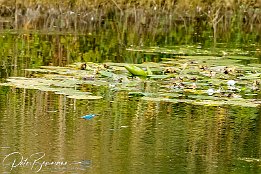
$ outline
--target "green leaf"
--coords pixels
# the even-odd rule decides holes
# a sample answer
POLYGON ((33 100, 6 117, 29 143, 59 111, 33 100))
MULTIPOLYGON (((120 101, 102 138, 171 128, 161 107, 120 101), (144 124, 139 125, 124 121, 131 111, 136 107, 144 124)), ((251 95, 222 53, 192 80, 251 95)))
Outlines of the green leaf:
POLYGON ((148 75, 149 78, 154 79, 162 79, 174 77, 174 75, 172 74, 168 74, 170 75, 148 75))
POLYGON ((136 66, 132 65, 125 65, 125 68, 134 76, 142 76, 146 77, 147 75, 147 73, 142 69, 136 66))
POLYGON ((258 58, 246 56, 235 56, 229 55, 231 56, 225 56, 230 59, 243 60, 252 60, 255 59, 253 60, 257 59, 258 59, 258 58))
POLYGON ((258 79, 260 79, 260 77, 261 73, 254 73, 256 74, 251 74, 245 75, 241 77, 239 77, 239 79, 244 80, 258 79))
POLYGON ((98 96, 84 95, 70 95, 66 97, 74 99, 80 99, 91 100, 102 99, 103 97, 102 96, 98 96))
POLYGON ((147 66, 147 74, 149 75, 153 75, 153 74, 150 68, 147 66))
POLYGON ((116 77, 117 75, 111 72, 105 71, 99 71, 99 73, 103 76, 107 77, 112 78, 116 77))

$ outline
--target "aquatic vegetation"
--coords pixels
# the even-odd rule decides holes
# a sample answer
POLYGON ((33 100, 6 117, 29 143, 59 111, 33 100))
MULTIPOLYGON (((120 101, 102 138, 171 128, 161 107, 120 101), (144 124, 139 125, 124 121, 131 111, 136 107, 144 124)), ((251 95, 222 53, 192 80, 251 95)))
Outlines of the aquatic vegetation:
MULTIPOLYGON (((141 76, 145 77, 149 74, 146 72, 142 69, 136 66, 132 65, 125 65, 125 68, 132 74, 130 75, 137 76, 141 76)), ((150 72, 151 74, 151 71, 150 72)))
MULTIPOLYGON (((62 31, 61 36, 66 32, 70 32, 73 36, 82 33, 87 34, 90 38, 89 43, 94 41, 99 38, 93 35, 101 33, 105 36, 105 40, 110 40, 107 46, 101 43, 101 49, 105 50, 109 47, 124 48, 130 45, 160 45, 157 43, 163 43, 169 45, 173 45, 177 43, 184 44, 193 42, 199 44, 197 48, 201 48, 205 42, 210 42, 216 45, 229 40, 251 43, 260 40, 260 2, 252 3, 252 1, 220 1, 216 0, 212 1, 203 1, 197 0, 189 1, 166 1, 161 0, 153 2, 144 0, 139 2, 126 0, 109 2, 104 0, 94 1, 81 0, 65 1, 52 1, 46 0, 25 2, 20 0, 15 3, 7 1, 2 2, 0 14, 3 18, 2 23, 2 29, 14 29, 14 32, 22 30, 27 32, 36 31, 56 33, 62 31)), ((87 53, 85 51, 81 56, 94 57, 90 55, 102 54, 95 49, 87 53)), ((61 43, 59 48, 63 50, 63 45, 71 44, 67 39, 61 38, 56 39, 61 43)), ((38 41, 34 43, 34 47, 41 47, 42 43, 38 41)), ((51 44, 45 43, 46 48, 53 47, 51 44)), ((73 50, 73 47, 66 47, 68 51, 73 50)), ((72 56, 77 58, 77 53, 73 53, 72 56)), ((30 38, 31 33, 24 37, 30 38)), ((79 46, 84 49, 89 46, 79 46)), ((43 53, 48 56, 47 50, 43 53)), ((223 50, 224 54, 227 52, 223 50)))
POLYGON ((226 56, 177 56, 174 58, 162 59, 162 61, 157 63, 149 62, 145 62, 141 64, 111 63, 77 63, 69 65, 65 67, 47 66, 42 66, 38 69, 24 69, 28 77, 14 77, 8 78, 6 83, 0 84, 20 88, 34 89, 48 91, 52 91, 58 94, 67 96, 69 98, 90 100, 91 99, 102 99, 104 96, 95 95, 90 91, 81 91, 84 86, 89 85, 98 87, 103 86, 109 90, 117 92, 122 91, 128 91, 130 97, 137 97, 143 100, 154 102, 183 102, 198 105, 212 105, 216 106, 225 105, 237 105, 245 107, 256 107, 260 105, 259 97, 260 89, 260 80, 261 68, 255 68, 255 71, 248 71, 253 67, 248 65, 242 66, 241 61, 251 59, 255 60, 255 58, 244 58, 242 55, 238 60, 234 55, 232 60, 226 56), (86 65, 84 69, 80 68, 82 64, 86 65), (225 63, 233 60, 233 64, 225 63), (146 71, 142 69, 146 67, 146 71))
POLYGON ((86 92, 78 90, 77 87, 81 82, 73 77, 65 76, 66 77, 57 76, 56 78, 50 79, 46 79, 50 77, 47 76, 47 78, 34 78, 16 77, 12 77, 8 79, 7 78, 7 83, 3 83, 0 85, 11 86, 18 88, 33 89, 43 91, 51 91, 55 93, 56 94, 60 94, 64 95, 69 98, 80 99, 100 99, 103 97, 101 96, 95 96, 90 93, 91 92, 86 92))
POLYGON ((98 28, 107 27, 114 27, 119 31, 123 31, 127 28, 133 28, 139 31, 141 27, 149 32, 156 28, 157 32, 154 31, 155 34, 165 31, 170 31, 179 24, 183 25, 183 30, 188 31, 188 25, 195 25, 195 29, 198 35, 203 34, 198 28, 206 22, 208 26, 213 28, 213 36, 215 40, 219 29, 228 30, 233 27, 235 30, 241 27, 255 28, 256 24, 260 24, 260 13, 259 9, 261 5, 259 1, 255 3, 248 1, 204 1, 194 0, 189 3, 186 1, 180 1, 174 2, 161 0, 154 2, 144 0, 137 3, 134 1, 128 1, 124 0, 110 3, 104 0, 94 1, 90 2, 86 0, 62 1, 58 1, 40 0, 42 1, 32 2, 16 1, 16 6, 12 3, 5 2, 1 7, 1 16, 8 17, 5 23, 5 27, 12 27, 17 29, 22 28, 26 30, 43 28, 41 29, 57 30, 61 29, 73 31, 78 30, 87 30, 92 31, 98 28), (114 26, 111 26, 106 23, 110 21, 115 21, 114 26), (238 25, 233 21, 239 21, 238 25), (24 11, 20 15, 19 11, 24 11))

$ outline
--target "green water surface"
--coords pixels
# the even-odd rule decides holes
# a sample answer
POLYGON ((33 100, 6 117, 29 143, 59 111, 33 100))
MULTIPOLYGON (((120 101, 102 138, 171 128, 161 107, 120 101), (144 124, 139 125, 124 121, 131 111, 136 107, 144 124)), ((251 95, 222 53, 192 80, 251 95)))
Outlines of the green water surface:
MULTIPOLYGON (((67 173, 114 174, 139 173, 143 174, 158 173, 170 174, 175 173, 179 174, 184 173, 228 174, 261 173, 261 144, 260 105, 256 107, 230 106, 215 106, 195 105, 187 103, 175 103, 152 100, 143 100, 137 96, 130 95, 125 91, 110 90, 106 87, 89 84, 84 84, 81 89, 104 98, 96 100, 82 100, 72 99, 47 91, 23 89, 12 87, 0 86, 0 173, 13 173, 18 174, 37 173, 67 173), (80 119, 87 114, 96 114, 97 116, 89 120, 80 119)), ((5 32, 0 35, 0 75, 2 83, 8 78, 16 76, 28 76, 24 68, 37 68, 43 65, 65 66, 74 62, 124 62, 128 63, 159 62, 164 58, 172 58, 178 55, 221 55, 228 54, 250 56, 259 58, 253 62, 246 60, 242 64, 254 63, 260 64, 260 43, 249 39, 247 45, 232 38, 230 42, 220 42, 214 49, 210 36, 206 35, 203 39, 193 41, 194 36, 188 36, 182 41, 178 39, 167 40, 154 38, 149 42, 141 44, 131 35, 119 39, 118 34, 105 31, 98 34, 93 33, 83 34, 53 33, 44 34, 37 32, 29 33, 5 32), (173 51, 167 53, 167 49, 173 51)), ((253 34, 242 37, 240 41, 257 36, 253 34)), ((257 100, 261 94, 257 91, 257 100)))

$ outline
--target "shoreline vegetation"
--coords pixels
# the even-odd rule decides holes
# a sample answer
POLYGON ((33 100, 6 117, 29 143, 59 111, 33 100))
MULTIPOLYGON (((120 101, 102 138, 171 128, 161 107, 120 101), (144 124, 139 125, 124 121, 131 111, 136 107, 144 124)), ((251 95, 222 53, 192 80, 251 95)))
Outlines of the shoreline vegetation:
MULTIPOLYGON (((246 47, 256 51, 254 54, 260 55, 261 25, 261 0, 181 0, 145 0, 141 1, 121 0, 97 0, 93 1, 85 0, 38 0, 0 0, 0 31, 2 34, 0 41, 2 48, 2 55, 7 60, 11 57, 17 58, 17 53, 21 56, 38 58, 45 62, 44 66, 54 61, 54 65, 65 65, 71 59, 75 61, 86 61, 101 62, 104 60, 116 60, 116 62, 125 62, 128 57, 127 62, 139 62, 138 58, 132 61, 132 57, 137 57, 135 52, 125 52, 127 48, 143 47, 185 45, 193 45, 198 48, 207 47, 211 47, 216 48, 217 43, 224 47, 241 48, 246 47), (15 48, 12 47, 14 37, 16 39, 15 48), (128 56, 133 54, 136 56, 128 56)), ((18 60, 14 60, 14 65, 18 60)))
POLYGON ((27 1, 19 0, 0 0, 0 28, 5 29, 43 30, 54 31, 61 31, 93 32, 103 28, 112 28, 116 30, 132 30, 137 33, 144 32, 154 33, 159 31, 167 33, 174 29, 178 26, 182 26, 186 32, 192 25, 196 33, 202 27, 207 27, 212 29, 214 38, 217 38, 217 33, 234 32, 241 30, 245 32, 257 32, 260 36, 261 30, 261 0, 213 0, 162 0, 145 0, 141 1, 121 0, 97 0, 93 1, 81 0, 66 0, 68 1, 58 0, 53 1, 45 0, 38 1, 32 0, 27 1))

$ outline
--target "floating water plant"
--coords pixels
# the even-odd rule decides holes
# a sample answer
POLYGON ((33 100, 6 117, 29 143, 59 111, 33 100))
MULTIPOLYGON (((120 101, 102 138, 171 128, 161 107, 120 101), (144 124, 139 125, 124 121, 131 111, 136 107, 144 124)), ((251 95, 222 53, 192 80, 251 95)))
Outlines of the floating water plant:
POLYGON ((52 91, 56 94, 60 95, 64 95, 69 98, 77 99, 92 100, 102 99, 104 96, 96 95, 91 91, 82 90, 87 86, 87 90, 91 86, 98 89, 102 87, 114 92, 127 91, 129 95, 143 100, 157 102, 184 102, 193 104, 212 105, 237 105, 251 107, 256 107, 260 105, 258 98, 260 91, 260 79, 261 69, 252 70, 253 66, 243 65, 239 62, 244 59, 241 55, 240 60, 234 57, 229 58, 214 56, 178 56, 175 58, 167 58, 162 61, 157 63, 153 62, 145 62, 141 64, 112 63, 102 64, 88 62, 85 69, 79 68, 82 63, 78 63, 66 66, 67 67, 44 66, 37 69, 26 69, 25 72, 31 78, 23 77, 14 77, 8 78, 6 83, 0 85, 12 86, 18 88, 36 89, 44 91, 52 91), (224 65, 226 61, 233 61, 232 65, 228 64, 224 65), (129 74, 133 75, 130 78, 129 74))
POLYGON ((100 99, 103 97, 101 96, 95 96, 88 92, 81 91, 77 89, 78 85, 82 82, 81 81, 73 78, 69 78, 57 79, 51 79, 53 80, 42 78, 33 78, 17 77, 14 77, 7 79, 8 83, 3 83, 0 85, 8 86, 12 86, 18 88, 32 89, 36 89, 42 91, 51 91, 55 93, 56 94, 61 94, 67 96, 68 98, 79 99, 100 99))
MULTIPOLYGON (((147 72, 146 72, 142 69, 134 65, 125 65, 125 68, 134 76, 141 76, 146 77, 148 75, 147 72)), ((150 72, 151 74, 151 71, 150 72)))

